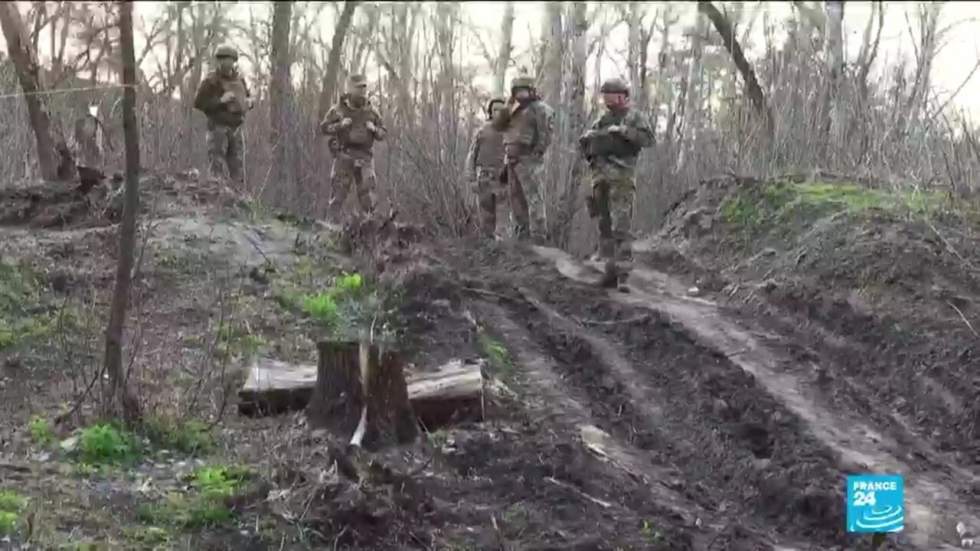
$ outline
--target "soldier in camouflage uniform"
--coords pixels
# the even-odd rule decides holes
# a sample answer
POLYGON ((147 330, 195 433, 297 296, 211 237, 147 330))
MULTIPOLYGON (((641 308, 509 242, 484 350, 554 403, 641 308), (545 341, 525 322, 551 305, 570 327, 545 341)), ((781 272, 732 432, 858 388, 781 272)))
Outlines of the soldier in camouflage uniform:
POLYGON ((353 184, 362 212, 371 215, 376 205, 375 187, 376 183, 372 150, 375 141, 382 141, 387 133, 379 112, 368 102, 366 77, 357 74, 349 76, 347 93, 342 95, 339 102, 331 108, 320 125, 320 133, 330 137, 329 146, 334 158, 330 176, 331 184, 330 213, 335 219, 339 218, 344 203, 353 184))
POLYGON ((507 180, 513 217, 516 223, 515 234, 520 239, 530 239, 540 243, 546 239, 544 211, 540 181, 544 155, 552 141, 554 111, 537 96, 533 80, 528 76, 519 76, 512 81, 510 97, 496 127, 502 131, 505 154, 505 168, 500 177, 507 180))
POLYGON ((472 140, 466 160, 465 173, 469 183, 474 186, 477 194, 480 211, 480 227, 485 236, 499 240, 502 236, 497 233, 497 212, 499 207, 506 219, 509 210, 507 188, 499 181, 504 165, 504 156, 503 135, 495 126, 495 121, 499 121, 506 107, 504 98, 492 98, 488 104, 487 109, 488 121, 477 131, 472 140))
POLYGON ((217 67, 203 79, 195 98, 194 107, 207 115, 207 144, 211 177, 222 178, 226 168, 229 178, 234 182, 243 183, 243 161, 244 145, 241 128, 247 111, 253 108, 254 104, 245 80, 237 70, 238 51, 233 47, 226 44, 218 48, 215 53, 217 67))
POLYGON ((605 262, 606 272, 601 284, 606 287, 619 286, 624 289, 629 264, 632 258, 631 246, 632 238, 631 229, 635 191, 635 172, 638 155, 642 149, 653 145, 654 133, 646 116, 630 107, 628 86, 620 79, 610 79, 603 83, 600 90, 607 109, 580 138, 579 143, 583 154, 589 162, 591 177, 591 194, 587 200, 590 216, 597 218, 600 238, 598 255, 593 259, 605 262))

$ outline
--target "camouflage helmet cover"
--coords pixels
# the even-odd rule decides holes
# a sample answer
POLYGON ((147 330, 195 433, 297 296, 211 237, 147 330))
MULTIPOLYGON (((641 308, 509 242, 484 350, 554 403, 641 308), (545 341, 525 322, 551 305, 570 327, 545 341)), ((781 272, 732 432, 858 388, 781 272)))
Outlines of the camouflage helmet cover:
POLYGON ((218 59, 226 57, 238 60, 238 52, 236 48, 228 44, 226 44, 218 47, 215 52, 214 56, 218 59))
POLYGON ((534 81, 532 77, 526 75, 522 75, 514 78, 511 82, 511 89, 512 91, 519 88, 534 89, 534 81))
POLYGON ((618 93, 629 94, 629 88, 625 81, 619 78, 611 78, 603 82, 600 89, 600 93, 618 93))

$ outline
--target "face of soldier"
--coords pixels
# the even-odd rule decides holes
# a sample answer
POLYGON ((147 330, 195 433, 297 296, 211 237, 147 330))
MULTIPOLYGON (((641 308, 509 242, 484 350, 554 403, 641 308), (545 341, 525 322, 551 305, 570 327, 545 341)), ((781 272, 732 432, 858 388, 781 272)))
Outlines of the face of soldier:
POLYGON ((626 95, 621 93, 602 93, 603 102, 606 107, 610 109, 620 108, 626 104, 626 95))
POLYGON ((493 104, 491 108, 491 120, 500 120, 500 119, 505 111, 505 106, 502 102, 498 102, 493 104))
POLYGON ((234 71, 236 63, 235 59, 231 57, 222 57, 218 59, 218 69, 221 74, 228 75, 232 74, 234 71))
POLYGON ((364 104, 367 94, 367 83, 357 83, 349 86, 349 92, 352 104, 356 106, 360 106, 364 104))

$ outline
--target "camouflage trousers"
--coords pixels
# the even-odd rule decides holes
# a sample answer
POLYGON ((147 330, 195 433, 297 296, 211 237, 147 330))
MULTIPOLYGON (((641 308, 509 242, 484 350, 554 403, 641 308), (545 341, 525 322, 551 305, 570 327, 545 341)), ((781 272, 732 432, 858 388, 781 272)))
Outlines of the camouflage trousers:
POLYGON ((514 233, 520 240, 529 238, 538 242, 543 242, 546 237, 545 219, 541 185, 541 174, 543 170, 542 160, 529 158, 519 158, 516 162, 507 164, 508 174, 508 184, 512 214, 514 221, 514 233))
POLYGON ((352 186, 355 188, 356 196, 362 212, 369 215, 374 211, 376 200, 375 190, 376 186, 376 177, 372 157, 356 157, 343 153, 338 153, 335 157, 332 165, 330 178, 331 188, 331 194, 328 207, 331 215, 335 220, 339 218, 352 186))
MULTIPOLYGON (((484 235, 491 238, 497 235, 498 210, 500 214, 503 228, 507 228, 508 224, 512 222, 510 215, 510 209, 507 186, 500 183, 499 178, 500 174, 498 170, 487 168, 479 167, 477 171, 477 194, 480 213, 480 228, 484 235)), ((501 237, 506 237, 509 231, 501 231, 501 237)))
POLYGON ((631 231, 635 193, 635 185, 633 180, 628 178, 595 178, 592 184, 592 198, 595 203, 599 234, 599 258, 603 260, 615 260, 619 262, 629 262, 632 256, 631 245, 633 237, 631 231))
POLYGON ((243 160, 244 146, 243 135, 241 126, 233 127, 224 125, 209 121, 207 133, 207 145, 209 160, 210 176, 218 178, 224 178, 227 169, 227 175, 233 182, 243 183, 243 160))

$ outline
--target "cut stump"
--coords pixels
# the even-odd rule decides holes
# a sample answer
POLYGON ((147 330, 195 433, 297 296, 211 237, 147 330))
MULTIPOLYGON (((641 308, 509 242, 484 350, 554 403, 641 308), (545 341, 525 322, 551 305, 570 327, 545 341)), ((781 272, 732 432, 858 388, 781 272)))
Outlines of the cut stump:
MULTIPOLYGON (((482 374, 483 361, 473 362, 456 359, 434 370, 420 373, 410 373, 406 375, 408 397, 416 416, 423 427, 430 430, 453 423, 467 421, 482 421, 484 417, 484 380, 482 374)), ((320 416, 323 401, 318 399, 315 406, 311 403, 318 378, 318 366, 310 364, 295 365, 268 359, 261 359, 249 369, 247 380, 239 392, 239 411, 244 415, 273 415, 303 409, 309 405, 311 415, 320 416)), ((350 354, 354 354, 353 343, 347 350, 347 359, 330 359, 342 363, 349 360, 350 354)), ((327 388, 321 388, 322 396, 328 396, 327 388)))
POLYGON ((411 443, 417 437, 418 429, 415 416, 410 402, 400 357, 394 351, 381 351, 377 346, 352 342, 339 342, 327 341, 318 343, 319 359, 316 384, 307 411, 310 425, 316 428, 325 428, 339 437, 351 438, 351 445, 378 448, 386 445, 411 443))

